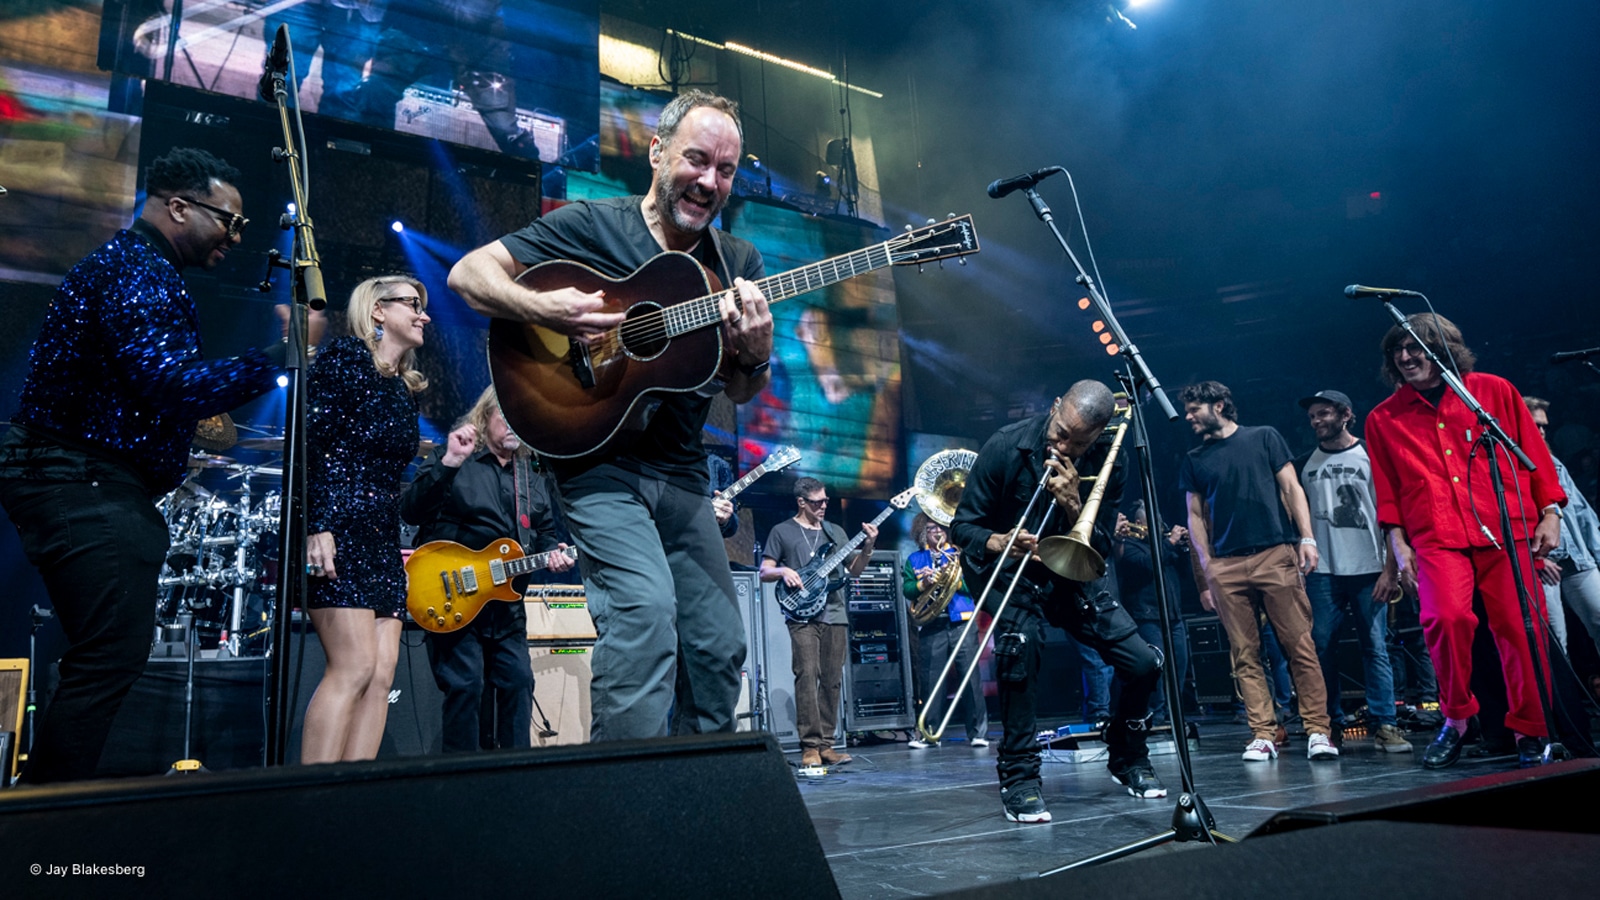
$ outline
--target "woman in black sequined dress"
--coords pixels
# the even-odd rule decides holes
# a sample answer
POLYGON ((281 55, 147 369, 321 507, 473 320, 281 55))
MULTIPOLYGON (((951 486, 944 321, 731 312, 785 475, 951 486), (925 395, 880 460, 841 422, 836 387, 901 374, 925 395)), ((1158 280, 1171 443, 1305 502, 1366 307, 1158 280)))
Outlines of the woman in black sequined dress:
POLYGON ((320 353, 308 376, 307 566, 311 576, 307 604, 328 663, 306 713, 301 751, 302 763, 374 759, 384 732, 390 690, 405 612, 406 578, 399 548, 399 500, 402 474, 417 452, 419 437, 415 393, 426 387, 426 379, 414 367, 414 353, 424 340, 426 292, 421 283, 407 276, 387 276, 366 280, 353 290, 349 306, 349 336, 338 338, 320 353))

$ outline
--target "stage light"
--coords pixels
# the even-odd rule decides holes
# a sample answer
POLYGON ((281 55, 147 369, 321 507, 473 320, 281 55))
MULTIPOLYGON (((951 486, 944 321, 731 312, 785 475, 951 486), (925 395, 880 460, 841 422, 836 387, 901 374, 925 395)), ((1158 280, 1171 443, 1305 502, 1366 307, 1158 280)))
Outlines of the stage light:
POLYGON ((276 380, 277 386, 281 388, 286 388, 289 384, 289 377, 285 374, 280 374, 276 380))
POLYGON ((832 179, 825 171, 819 170, 815 174, 815 191, 820 194, 825 194, 831 191, 832 179))
POLYGON ((1078 302, 1078 306, 1080 309, 1087 310, 1091 303, 1090 299, 1087 297, 1082 297, 1078 302))
POLYGON ((1092 326, 1093 331, 1098 334, 1104 331, 1106 327, 1105 322, 1101 320, 1096 320, 1092 326))
POLYGON ((1102 344, 1110 345, 1113 336, 1108 332, 1103 332, 1099 334, 1099 339, 1102 344))
POLYGON ((882 93, 842 81, 829 72, 734 42, 717 42, 672 29, 667 29, 667 34, 684 39, 689 42, 721 50, 737 53, 826 80, 835 85, 878 99, 884 98, 882 93))
POLYGON ((1113 356, 1120 354, 1120 347, 1116 344, 1113 343, 1106 346, 1106 351, 1108 355, 1113 356))
POLYGON ((403 233, 404 229, 403 223, 399 220, 395 220, 391 223, 390 227, 393 232, 397 234, 403 233))
POLYGON ((759 171, 763 169, 763 164, 759 157, 753 154, 746 154, 745 160, 751 168, 759 171))
POLYGON ((296 211, 296 205, 292 202, 286 204, 286 213, 291 216, 295 215, 296 211))
POLYGON ((1153 0, 1126 0, 1126 7, 1131 10, 1140 8, 1149 5, 1153 0))

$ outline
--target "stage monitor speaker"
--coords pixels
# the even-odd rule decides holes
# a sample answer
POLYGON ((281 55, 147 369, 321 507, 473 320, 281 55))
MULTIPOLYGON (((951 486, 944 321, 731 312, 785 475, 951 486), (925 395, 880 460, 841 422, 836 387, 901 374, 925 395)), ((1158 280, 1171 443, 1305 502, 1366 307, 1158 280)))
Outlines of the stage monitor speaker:
POLYGON ((182 758, 198 759, 210 771, 259 767, 265 764, 265 701, 266 660, 259 658, 196 659, 194 669, 193 721, 189 752, 185 755, 187 661, 181 658, 152 658, 125 698, 114 721, 97 770, 99 778, 161 775, 182 758))
POLYGON ((1600 800, 1600 760, 1586 758, 1530 769, 1499 773, 1369 797, 1301 807, 1276 814, 1252 832, 1250 838, 1319 826, 1371 820, 1459 825, 1592 834, 1600 834, 1600 823, 1595 801, 1600 800))
POLYGON ((0 659, 0 733, 7 733, 11 736, 0 754, 0 787, 6 784, 17 775, 18 767, 18 746, 25 715, 29 662, 26 658, 0 659))
MULTIPOLYGON (((402 633, 400 652, 389 694, 389 708, 385 731, 378 754, 379 759, 437 754, 442 753, 442 714, 443 694, 437 687, 428 658, 424 630, 408 621, 402 633)), ((294 705, 294 718, 287 749, 287 760, 292 763, 298 763, 305 712, 326 667, 326 658, 318 636, 307 623, 295 622, 289 643, 289 675, 290 695, 294 705), (304 630, 304 665, 301 669, 302 626, 304 630), (298 690, 294 689, 298 672, 298 690)))
POLYGON ((769 735, 718 734, 591 745, 221 773, 205 777, 145 779, 0 792, 0 869, 5 883, 39 896, 54 883, 60 896, 84 895, 84 879, 25 875, 35 862, 140 867, 142 877, 93 877, 94 896, 205 896, 220 890, 241 896, 462 897, 777 897, 836 898, 840 897, 789 766, 769 735))

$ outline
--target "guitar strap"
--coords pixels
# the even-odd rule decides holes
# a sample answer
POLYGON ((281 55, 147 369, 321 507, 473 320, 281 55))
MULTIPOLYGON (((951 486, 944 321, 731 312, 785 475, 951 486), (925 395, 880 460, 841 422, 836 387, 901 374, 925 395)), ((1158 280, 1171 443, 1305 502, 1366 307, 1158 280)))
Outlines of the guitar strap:
POLYGON ((531 507, 532 477, 531 460, 527 454, 518 453, 513 456, 514 505, 513 519, 517 540, 527 554, 537 551, 531 526, 531 507))

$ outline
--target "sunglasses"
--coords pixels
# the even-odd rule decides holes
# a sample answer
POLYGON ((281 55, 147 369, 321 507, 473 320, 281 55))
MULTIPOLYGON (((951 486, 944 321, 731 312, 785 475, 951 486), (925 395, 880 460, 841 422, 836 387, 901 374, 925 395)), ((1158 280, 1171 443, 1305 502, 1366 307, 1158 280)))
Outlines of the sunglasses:
POLYGON ((230 239, 240 237, 249 222, 248 218, 186 196, 179 196, 178 199, 190 204, 207 210, 219 217, 219 223, 224 226, 230 239))
POLYGON ((829 502, 829 498, 824 498, 815 500, 804 498, 800 498, 800 502, 812 508, 818 508, 825 507, 829 502))
POLYGON ((401 303, 409 306, 415 314, 421 315, 423 311, 423 302, 419 295, 418 296, 404 297, 382 298, 377 302, 384 303, 401 303))

